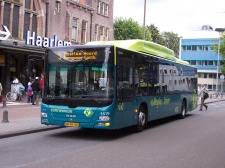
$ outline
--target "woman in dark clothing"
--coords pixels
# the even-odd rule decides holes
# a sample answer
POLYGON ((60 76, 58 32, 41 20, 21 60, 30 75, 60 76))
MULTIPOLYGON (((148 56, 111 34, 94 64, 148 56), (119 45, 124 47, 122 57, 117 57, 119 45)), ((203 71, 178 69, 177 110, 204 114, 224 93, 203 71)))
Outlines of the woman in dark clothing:
POLYGON ((39 81, 37 80, 40 78, 36 77, 34 82, 32 83, 31 88, 32 86, 33 96, 32 105, 36 105, 33 103, 37 101, 36 100, 38 97, 40 89, 39 81))

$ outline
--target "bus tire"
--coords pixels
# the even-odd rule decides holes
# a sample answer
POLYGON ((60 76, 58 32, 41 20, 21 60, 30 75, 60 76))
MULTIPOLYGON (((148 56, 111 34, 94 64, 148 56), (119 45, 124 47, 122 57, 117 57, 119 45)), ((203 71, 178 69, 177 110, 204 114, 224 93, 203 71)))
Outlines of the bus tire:
POLYGON ((143 131, 145 127, 147 122, 146 109, 142 106, 140 106, 138 113, 137 119, 137 123, 134 127, 135 132, 139 132, 143 131))
POLYGON ((181 110, 181 114, 180 112, 179 117, 180 119, 184 119, 186 115, 187 110, 186 106, 186 102, 184 101, 182 101, 181 110))

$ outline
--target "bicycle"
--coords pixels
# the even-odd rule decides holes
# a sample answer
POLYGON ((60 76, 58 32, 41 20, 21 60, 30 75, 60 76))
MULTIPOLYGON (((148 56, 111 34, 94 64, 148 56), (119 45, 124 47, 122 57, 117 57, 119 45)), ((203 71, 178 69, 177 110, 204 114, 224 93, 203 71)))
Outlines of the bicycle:
POLYGON ((20 93, 17 92, 15 88, 14 89, 6 94, 6 97, 7 101, 13 102, 17 100, 21 100, 25 102, 27 102, 27 95, 25 90, 20 90, 20 93))

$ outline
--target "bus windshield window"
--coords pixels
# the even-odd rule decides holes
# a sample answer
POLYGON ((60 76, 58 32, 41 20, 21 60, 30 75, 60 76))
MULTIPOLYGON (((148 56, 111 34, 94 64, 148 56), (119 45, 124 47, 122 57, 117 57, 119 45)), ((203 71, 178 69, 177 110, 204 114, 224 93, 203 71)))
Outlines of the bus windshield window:
POLYGON ((89 97, 94 98, 113 98, 114 82, 113 65, 98 62, 93 64, 87 63, 70 64, 62 65, 64 64, 56 65, 52 64, 48 65, 49 69, 46 81, 48 81, 48 86, 45 90, 45 97, 55 97, 78 98, 85 98, 89 97))

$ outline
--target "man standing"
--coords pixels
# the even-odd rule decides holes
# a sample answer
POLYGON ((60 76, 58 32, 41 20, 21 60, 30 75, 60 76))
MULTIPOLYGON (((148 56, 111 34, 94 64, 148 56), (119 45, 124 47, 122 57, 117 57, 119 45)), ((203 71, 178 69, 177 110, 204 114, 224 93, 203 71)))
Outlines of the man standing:
POLYGON ((202 109, 203 105, 206 109, 207 111, 208 106, 204 103, 205 99, 204 97, 204 93, 207 93, 207 91, 204 85, 205 84, 202 84, 200 93, 201 101, 200 110, 198 111, 202 111, 202 109))
POLYGON ((36 77, 35 76, 35 81, 32 83, 31 88, 32 86, 33 96, 32 105, 36 105, 33 103, 37 101, 36 100, 38 97, 40 89, 39 81, 37 80, 40 78, 36 77))

